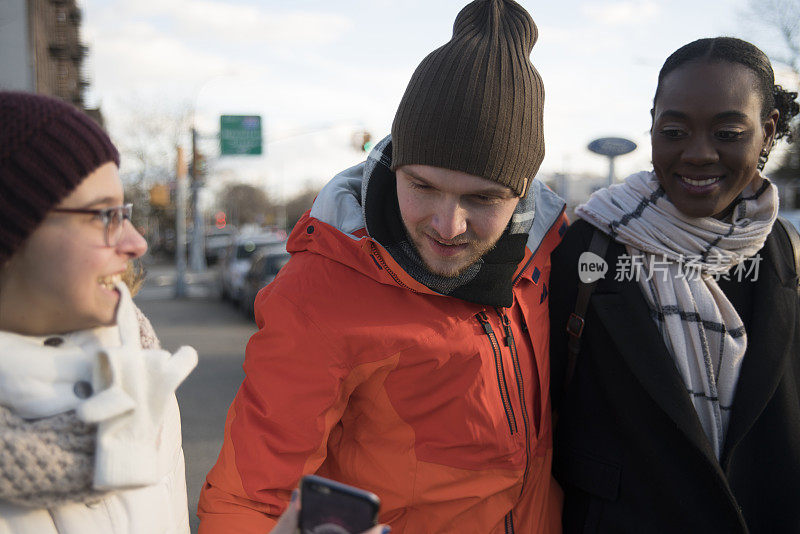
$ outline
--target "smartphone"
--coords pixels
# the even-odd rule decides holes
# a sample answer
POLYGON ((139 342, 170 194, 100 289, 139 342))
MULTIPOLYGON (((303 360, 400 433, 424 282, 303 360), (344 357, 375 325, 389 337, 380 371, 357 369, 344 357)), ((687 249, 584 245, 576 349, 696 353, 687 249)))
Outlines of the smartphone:
POLYGON ((380 503, 379 498, 373 493, 314 475, 306 475, 301 479, 300 488, 301 506, 299 524, 301 534, 360 534, 376 525, 380 503))

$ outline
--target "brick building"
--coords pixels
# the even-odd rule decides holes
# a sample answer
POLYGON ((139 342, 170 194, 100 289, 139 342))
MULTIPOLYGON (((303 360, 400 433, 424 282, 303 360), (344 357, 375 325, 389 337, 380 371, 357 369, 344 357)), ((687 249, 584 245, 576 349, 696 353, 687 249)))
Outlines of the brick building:
POLYGON ((98 109, 86 109, 84 94, 89 82, 82 67, 89 48, 81 42, 80 33, 82 13, 75 0, 1 0, 0 5, 0 89, 28 91, 55 96, 72 103, 77 107, 84 110, 102 124, 102 118, 98 109))

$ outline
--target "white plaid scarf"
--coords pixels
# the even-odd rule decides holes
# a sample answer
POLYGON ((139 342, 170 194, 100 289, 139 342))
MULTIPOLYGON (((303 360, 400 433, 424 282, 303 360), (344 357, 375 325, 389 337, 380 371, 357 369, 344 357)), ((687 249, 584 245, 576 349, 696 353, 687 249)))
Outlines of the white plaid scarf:
POLYGON ((641 263, 634 262, 639 284, 651 308, 651 313, 673 358, 705 432, 718 459, 721 455, 742 361, 747 347, 747 338, 741 318, 718 285, 716 277, 729 271, 762 248, 777 216, 778 198, 776 189, 766 180, 758 191, 745 189, 728 220, 689 217, 681 213, 668 199, 653 172, 641 172, 628 177, 623 183, 595 192, 587 202, 576 209, 576 215, 610 235, 612 239, 626 245, 630 257, 644 257, 641 263), (661 265, 659 270, 647 268, 661 265))

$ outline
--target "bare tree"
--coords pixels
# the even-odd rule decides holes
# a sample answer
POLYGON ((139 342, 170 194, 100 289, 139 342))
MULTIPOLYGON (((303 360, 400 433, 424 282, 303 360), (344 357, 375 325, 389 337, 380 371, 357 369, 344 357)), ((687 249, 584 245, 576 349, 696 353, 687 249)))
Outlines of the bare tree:
POLYGON ((134 206, 134 224, 143 232, 149 243, 151 252, 170 251, 173 244, 169 241, 174 234, 176 212, 174 204, 154 205, 150 203, 150 188, 157 184, 173 189, 176 165, 176 144, 187 145, 191 124, 191 108, 185 104, 171 104, 158 101, 133 98, 127 102, 125 108, 108 117, 107 123, 110 135, 120 151, 122 160, 120 174, 124 184, 126 197, 134 206))
MULTIPOLYGON (((749 0, 747 13, 743 17, 752 31, 760 27, 767 31, 772 38, 766 41, 769 45, 765 49, 773 62, 782 64, 791 69, 799 83, 786 89, 797 91, 800 87, 800 0, 749 0), (776 34, 780 39, 775 39, 776 34)), ((800 206, 800 154, 800 122, 796 117, 791 125, 793 141, 785 152, 779 155, 778 165, 769 175, 779 185, 784 209, 800 206)))
POLYGON ((123 179, 127 181, 140 182, 147 186, 157 183, 165 183, 174 178, 176 146, 182 143, 186 149, 191 129, 192 114, 189 104, 173 104, 133 99, 126 110, 110 124, 110 132, 125 159, 122 170, 123 179))
POLYGON ((287 233, 294 226, 306 210, 310 209, 314 200, 318 193, 318 189, 309 186, 302 191, 287 200, 285 209, 287 228, 287 233))
POLYGON ((749 0, 749 10, 748 23, 752 23, 777 32, 781 39, 780 50, 769 50, 768 53, 773 60, 781 63, 791 68, 796 74, 800 75, 800 0, 749 0))
POLYGON ((226 185, 219 197, 219 204, 227 215, 230 222, 237 226, 253 223, 258 224, 263 224, 272 209, 272 204, 263 190, 248 184, 235 183, 226 185))

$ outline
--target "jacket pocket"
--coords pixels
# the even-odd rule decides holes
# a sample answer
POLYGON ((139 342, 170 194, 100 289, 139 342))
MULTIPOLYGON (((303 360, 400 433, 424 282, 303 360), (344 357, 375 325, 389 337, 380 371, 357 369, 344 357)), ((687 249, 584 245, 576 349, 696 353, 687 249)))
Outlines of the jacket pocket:
POLYGON ((571 450, 562 450, 558 457, 556 469, 557 477, 562 484, 572 485, 591 495, 610 501, 618 499, 621 473, 621 465, 602 459, 586 451, 571 450))

